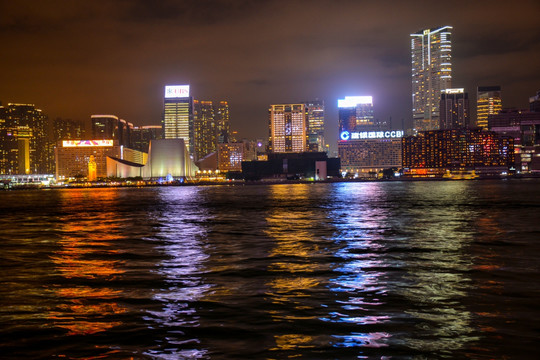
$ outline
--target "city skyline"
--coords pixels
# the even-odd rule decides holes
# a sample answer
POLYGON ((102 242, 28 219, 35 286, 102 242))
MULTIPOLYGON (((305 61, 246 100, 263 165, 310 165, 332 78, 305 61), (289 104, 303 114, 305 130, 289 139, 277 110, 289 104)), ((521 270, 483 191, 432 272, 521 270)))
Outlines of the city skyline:
POLYGON ((444 4, 430 4, 426 11, 427 2, 361 4, 353 1, 332 2, 328 1, 297 2, 269 1, 252 3, 240 1, 220 1, 209 3, 162 2, 149 6, 144 2, 116 3, 104 1, 99 3, 31 2, 12 4, 2 3, 0 15, 1 37, 5 54, 0 61, 3 70, 0 100, 6 106, 9 102, 34 104, 52 118, 63 117, 87 122, 92 114, 114 114, 138 126, 160 124, 163 109, 162 88, 169 83, 190 84, 194 98, 230 101, 231 128, 239 131, 241 137, 265 138, 267 130, 267 110, 269 104, 298 102, 304 99, 323 99, 326 106, 326 142, 334 146, 338 138, 337 98, 364 93, 373 96, 375 118, 386 121, 392 116, 393 128, 401 128, 401 118, 407 127, 412 126, 410 34, 423 29, 446 25, 453 26, 452 49, 452 85, 473 94, 478 86, 500 85, 504 92, 504 107, 527 108, 527 100, 540 88, 540 77, 535 60, 540 56, 539 31, 535 15, 540 7, 535 1, 494 2, 488 11, 482 4, 448 7, 444 4), (292 21, 297 11, 302 11, 304 21, 301 26, 292 21))

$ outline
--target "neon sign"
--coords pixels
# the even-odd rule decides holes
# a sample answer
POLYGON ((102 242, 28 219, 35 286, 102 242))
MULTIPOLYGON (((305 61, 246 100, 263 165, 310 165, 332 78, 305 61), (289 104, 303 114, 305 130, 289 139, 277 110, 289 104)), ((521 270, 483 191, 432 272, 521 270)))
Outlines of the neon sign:
POLYGON ((113 146, 113 140, 66 140, 62 141, 62 146, 65 147, 95 147, 100 146, 105 147, 109 147, 113 146))
POLYGON ((165 98, 184 98, 189 97, 189 85, 176 85, 172 86, 165 86, 165 98))
POLYGON ((358 132, 354 132, 350 133, 347 131, 342 131, 340 135, 341 140, 347 141, 348 140, 371 139, 385 139, 400 138, 404 136, 404 131, 400 130, 394 131, 380 131, 358 132))

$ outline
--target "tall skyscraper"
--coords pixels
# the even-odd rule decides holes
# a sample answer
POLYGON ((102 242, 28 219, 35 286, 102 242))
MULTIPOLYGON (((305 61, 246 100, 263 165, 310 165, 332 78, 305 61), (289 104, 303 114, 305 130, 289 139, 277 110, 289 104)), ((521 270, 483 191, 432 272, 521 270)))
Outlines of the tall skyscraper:
POLYGON ((287 104, 271 105, 269 111, 269 151, 275 153, 298 153, 307 151, 307 115, 306 104, 287 104))
POLYGON ((455 88, 453 89, 446 89, 441 92, 440 107, 440 121, 439 128, 442 130, 468 128, 469 126, 469 104, 468 93, 464 92, 464 88, 455 88))
POLYGON ((339 134, 345 131, 350 133, 355 132, 370 131, 378 129, 374 119, 373 104, 372 96, 348 96, 343 99, 338 99, 339 134))
POLYGON ((47 117, 38 109, 32 104, 14 104, 10 103, 6 106, 0 106, 0 174, 41 174, 52 173, 53 167, 51 153, 52 148, 47 137, 47 117))
POLYGON ((216 122, 217 129, 218 143, 228 143, 230 140, 230 120, 229 105, 227 101, 220 101, 214 111, 216 122))
POLYGON ((196 161, 215 151, 217 146, 217 131, 214 107, 212 101, 205 101, 193 100, 194 128, 195 142, 194 157, 196 161))
POLYGON ((502 109, 501 86, 482 86, 477 88, 477 119, 476 126, 484 129, 488 129, 488 116, 498 114, 502 109))
POLYGON ((171 86, 165 86, 164 107, 164 112, 162 121, 164 136, 165 139, 183 139, 188 148, 189 155, 193 155, 194 151, 194 134, 193 111, 193 100, 190 96, 189 85, 173 85, 171 86))
POLYGON ((305 103, 307 108, 308 126, 308 151, 314 151, 321 152, 325 150, 324 131, 324 113, 325 115, 324 101, 322 100, 306 101, 305 103))
POLYGON ((451 88, 452 84, 451 38, 452 26, 445 26, 435 29, 426 29, 410 35, 411 39, 412 71, 412 104, 414 127, 418 131, 422 131, 438 129, 439 123, 439 115, 440 95, 442 90, 451 88))
POLYGON ((218 149, 218 144, 227 143, 231 141, 230 133, 229 108, 227 101, 221 101, 215 105, 212 101, 205 101, 193 100, 193 104, 195 147, 194 154, 195 160, 199 160, 218 149))

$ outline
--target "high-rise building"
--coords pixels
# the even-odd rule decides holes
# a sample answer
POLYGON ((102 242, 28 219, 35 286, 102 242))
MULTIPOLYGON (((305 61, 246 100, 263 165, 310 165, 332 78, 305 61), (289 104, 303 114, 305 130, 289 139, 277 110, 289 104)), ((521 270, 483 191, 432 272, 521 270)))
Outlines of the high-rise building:
POLYGON ((195 148, 194 155, 196 160, 200 160, 209 154, 217 150, 219 144, 232 142, 230 134, 229 109, 228 102, 222 101, 216 104, 211 101, 207 101, 193 100, 195 148))
POLYGON ((193 100, 190 96, 189 85, 173 85, 171 86, 165 86, 164 107, 164 111, 162 123, 164 135, 164 139, 184 139, 188 149, 189 154, 193 155, 195 146, 194 135, 193 110, 193 100))
POLYGON ((212 101, 205 101, 193 100, 194 134, 195 137, 194 142, 195 143, 194 156, 195 160, 201 159, 212 152, 216 151, 217 142, 217 129, 214 108, 212 101))
POLYGON ((227 143, 218 145, 218 169, 221 171, 242 171, 242 162, 244 159, 244 143, 240 142, 241 143, 227 143))
POLYGON ((306 101, 305 103, 307 108, 308 126, 308 150, 311 151, 321 152, 325 150, 324 129, 324 117, 325 113, 324 102, 323 100, 306 101))
POLYGON ((230 120, 229 105, 227 101, 220 101, 217 106, 214 110, 214 114, 217 128, 217 137, 218 143, 229 143, 231 135, 230 134, 230 120))
POLYGON ((464 92, 464 88, 455 88, 453 89, 446 89, 441 92, 440 107, 440 122, 439 129, 456 129, 469 127, 469 104, 468 93, 464 92))
POLYGON ((288 104, 270 105, 269 114, 269 151, 275 153, 298 153, 307 151, 307 114, 306 105, 302 103, 300 104, 288 104))
POLYGON ((412 71, 412 101, 414 128, 418 131, 434 130, 438 128, 439 124, 439 115, 440 95, 442 90, 451 88, 452 84, 451 38, 452 26, 444 26, 436 29, 426 29, 410 35, 411 39, 412 71))
POLYGON ((488 116, 491 115, 498 114, 502 109, 501 86, 479 86, 477 89, 477 119, 476 126, 483 129, 488 129, 488 116))
POLYGON ((151 140, 163 139, 163 126, 150 125, 148 126, 134 127, 132 132, 131 141, 133 149, 144 152, 148 152, 149 144, 151 140))
POLYGON ((12 104, 10 103, 6 106, 0 106, 0 174, 44 174, 53 172, 53 166, 51 154, 51 146, 47 136, 47 118, 43 113, 32 104, 12 104))
POLYGON ((121 119, 114 115, 91 115, 92 129, 92 139, 111 139, 116 141, 118 145, 129 147, 131 147, 131 135, 133 131, 133 124, 121 119))
POLYGON ((339 130, 340 134, 345 131, 350 133, 355 132, 378 130, 378 127, 374 120, 373 101, 372 96, 347 96, 343 99, 338 99, 339 130))

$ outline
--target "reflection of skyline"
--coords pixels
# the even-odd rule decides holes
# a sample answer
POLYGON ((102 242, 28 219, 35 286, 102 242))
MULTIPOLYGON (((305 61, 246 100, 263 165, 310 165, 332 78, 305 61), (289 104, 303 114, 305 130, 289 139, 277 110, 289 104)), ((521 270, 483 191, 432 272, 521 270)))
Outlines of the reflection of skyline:
POLYGON ((108 286, 97 286, 77 285, 77 279, 85 279, 108 283, 124 273, 121 260, 110 260, 118 255, 118 250, 114 246, 114 241, 118 239, 119 221, 108 221, 116 216, 109 211, 88 212, 82 219, 80 215, 84 205, 90 199, 92 203, 109 202, 115 201, 118 194, 112 189, 97 191, 85 189, 61 192, 61 209, 68 214, 59 219, 61 238, 57 241, 60 248, 51 258, 61 276, 67 280, 66 286, 55 286, 47 289, 55 293, 57 297, 66 300, 55 309, 50 311, 49 316, 55 326, 70 330, 68 335, 84 335, 101 332, 122 324, 119 320, 107 320, 107 317, 114 317, 127 311, 124 307, 118 304, 115 300, 121 296, 121 292, 108 286), (78 202, 82 198, 86 198, 84 202, 78 202))
MULTIPOLYGON (((306 205, 308 197, 313 195, 311 186, 302 184, 290 186, 270 186, 270 195, 273 202, 284 206, 274 207, 268 214, 266 218, 267 225, 265 233, 274 242, 274 247, 269 254, 270 263, 268 267, 269 272, 276 273, 267 284, 269 301, 273 304, 270 314, 273 320, 277 322, 287 322, 310 321, 317 319, 314 310, 315 303, 310 299, 312 293, 320 284, 320 280, 313 273, 322 270, 318 263, 314 261, 321 250, 313 240, 313 229, 316 225, 317 214, 306 205)), ((303 333, 274 334, 275 347, 270 350, 289 350, 312 348, 316 337, 303 333)))
POLYGON ((161 310, 150 311, 147 320, 154 322, 154 326, 167 329, 166 344, 158 350, 148 350, 147 355, 173 359, 180 358, 198 359, 206 357, 207 350, 199 349, 200 339, 191 335, 189 330, 200 326, 200 316, 197 311, 197 302, 210 290, 210 285, 205 283, 202 275, 205 271, 204 263, 208 257, 204 250, 203 240, 206 236, 205 229, 201 224, 208 220, 208 215, 200 204, 199 189, 194 187, 164 189, 160 194, 162 202, 167 205, 159 215, 160 227, 156 236, 161 240, 158 248, 167 258, 157 265, 156 271, 162 276, 167 287, 156 290, 153 298, 160 303, 161 310))
POLYGON ((467 294, 470 281, 466 276, 472 265, 465 253, 466 248, 473 240, 473 231, 468 222, 476 216, 469 208, 459 204, 464 204, 474 195, 470 193, 466 182, 448 182, 440 185, 436 190, 432 187, 427 187, 420 183, 412 184, 410 198, 421 205, 409 208, 411 222, 409 226, 413 228, 408 244, 414 251, 406 261, 408 273, 404 280, 408 283, 399 292, 414 306, 405 312, 417 320, 416 326, 418 333, 417 337, 407 339, 408 344, 414 349, 425 351, 435 351, 447 353, 463 348, 474 339, 471 335, 473 329, 471 325, 473 316, 462 303, 467 294))
POLYGON ((359 325, 349 333, 333 334, 338 341, 333 346, 340 347, 385 347, 390 334, 382 331, 382 325, 389 320, 389 316, 382 311, 388 291, 385 268, 390 266, 385 261, 385 238, 381 232, 388 227, 387 220, 388 214, 386 210, 373 206, 373 202, 377 202, 386 195, 380 184, 344 184, 336 189, 343 202, 335 208, 331 215, 335 222, 336 230, 335 241, 340 247, 336 254, 340 259, 339 266, 334 269, 338 276, 330 280, 330 290, 336 293, 338 297, 337 304, 340 310, 329 314, 324 320, 333 323, 341 323, 359 325))

